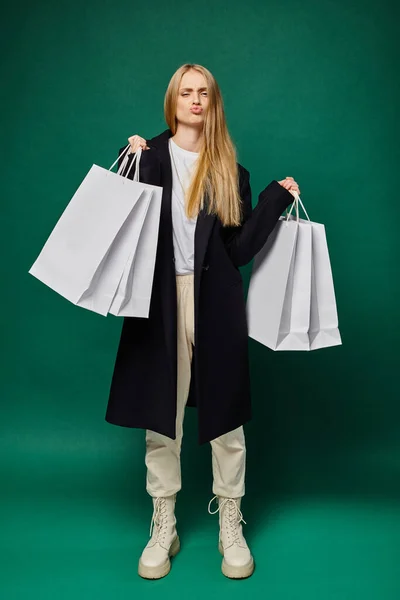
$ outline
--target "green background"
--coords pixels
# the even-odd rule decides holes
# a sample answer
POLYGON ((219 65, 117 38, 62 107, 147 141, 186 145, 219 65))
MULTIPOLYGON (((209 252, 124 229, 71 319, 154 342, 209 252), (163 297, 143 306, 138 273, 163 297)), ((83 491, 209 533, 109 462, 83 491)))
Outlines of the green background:
MULTIPOLYGON (((393 2, 332 1, 160 2, 63 1, 8 4, 3 20, 1 42, 2 112, 2 339, 0 547, 0 596, 3 600, 70 598, 243 598, 243 593, 278 600, 397 600, 400 596, 400 465, 398 368, 398 256, 399 77, 396 69, 399 11, 393 2), (257 565, 253 578, 240 582, 225 579, 220 570, 217 517, 206 512, 212 491, 210 446, 197 446, 196 410, 187 409, 182 459, 183 489, 178 496, 177 515, 182 548, 168 577, 152 583, 137 576, 137 560, 148 538, 152 507, 145 489, 144 431, 111 426, 103 420, 122 321, 77 308, 27 273, 64 208, 93 163, 109 168, 129 134, 150 138, 164 130, 163 97, 171 75, 184 62, 197 62, 212 70, 222 89, 229 129, 238 149, 238 161, 251 171, 253 198, 273 179, 294 176, 311 219, 325 224, 334 278, 343 346, 311 352, 274 352, 249 339, 255 418, 245 427, 247 443, 247 492, 243 502, 244 531, 257 565)), ((248 283, 250 264, 242 271, 248 283)))

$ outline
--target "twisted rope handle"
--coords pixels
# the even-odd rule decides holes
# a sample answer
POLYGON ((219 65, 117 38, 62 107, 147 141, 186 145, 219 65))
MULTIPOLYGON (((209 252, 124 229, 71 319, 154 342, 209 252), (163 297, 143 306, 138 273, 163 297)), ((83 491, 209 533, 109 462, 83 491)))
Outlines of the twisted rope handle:
POLYGON ((302 202, 300 197, 296 191, 294 193, 294 200, 291 206, 289 213, 288 212, 286 208, 286 214, 287 216, 286 221, 288 221, 294 206, 295 206, 296 214, 296 219, 298 223, 299 221, 299 203, 305 214, 308 220, 310 221, 310 219, 306 210, 303 203, 302 202))
POLYGON ((131 152, 130 151, 130 144, 128 144, 114 162, 109 169, 110 171, 123 155, 124 157, 118 170, 117 173, 121 175, 127 179, 136 158, 136 166, 133 178, 134 181, 139 181, 139 164, 142 152, 142 148, 140 146, 133 159, 127 173, 124 175, 122 175, 128 161, 128 156, 131 152))

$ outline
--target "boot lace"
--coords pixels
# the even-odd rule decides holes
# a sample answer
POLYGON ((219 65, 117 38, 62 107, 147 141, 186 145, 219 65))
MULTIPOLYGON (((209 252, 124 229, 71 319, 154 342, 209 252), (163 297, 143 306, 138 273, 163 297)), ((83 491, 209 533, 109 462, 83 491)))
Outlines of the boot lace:
POLYGON ((155 542, 164 541, 167 532, 168 520, 167 507, 165 498, 161 497, 156 499, 154 507, 153 514, 150 527, 150 536, 151 538, 155 525, 156 529, 155 542))
POLYGON ((234 498, 224 498, 218 505, 216 510, 212 511, 210 510, 211 504, 216 498, 218 503, 218 496, 214 496, 209 502, 208 509, 209 514, 215 514, 219 512, 223 516, 226 527, 229 541, 240 543, 239 526, 241 522, 247 524, 243 517, 243 515, 237 503, 234 498))

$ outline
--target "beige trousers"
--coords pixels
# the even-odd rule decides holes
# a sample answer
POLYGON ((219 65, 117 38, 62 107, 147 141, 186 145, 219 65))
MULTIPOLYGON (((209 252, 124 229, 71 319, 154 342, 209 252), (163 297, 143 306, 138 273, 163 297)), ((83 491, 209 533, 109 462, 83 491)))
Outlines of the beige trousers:
MULTIPOLYGON (((181 470, 180 459, 183 430, 184 413, 189 392, 191 371, 191 364, 194 342, 194 277, 192 273, 188 275, 176 275, 177 291, 177 401, 176 434, 175 440, 150 430, 146 430, 146 452, 145 461, 147 468, 147 476, 146 487, 148 493, 153 497, 169 496, 178 492, 181 488, 181 470)), ((244 496, 245 490, 245 468, 246 452, 244 432, 242 426, 211 441, 212 464, 213 474, 213 494, 225 497, 236 498, 244 496)))

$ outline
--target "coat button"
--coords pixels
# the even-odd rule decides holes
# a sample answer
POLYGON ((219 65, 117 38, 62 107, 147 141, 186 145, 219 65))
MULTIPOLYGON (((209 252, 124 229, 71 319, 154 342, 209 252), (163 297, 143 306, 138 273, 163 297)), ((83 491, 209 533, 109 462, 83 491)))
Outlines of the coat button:
POLYGON ((174 256, 172 260, 173 260, 174 263, 175 261, 175 257, 174 256))
POLYGON ((209 265, 205 265, 201 268, 203 268, 203 270, 208 270, 209 269, 209 265))

